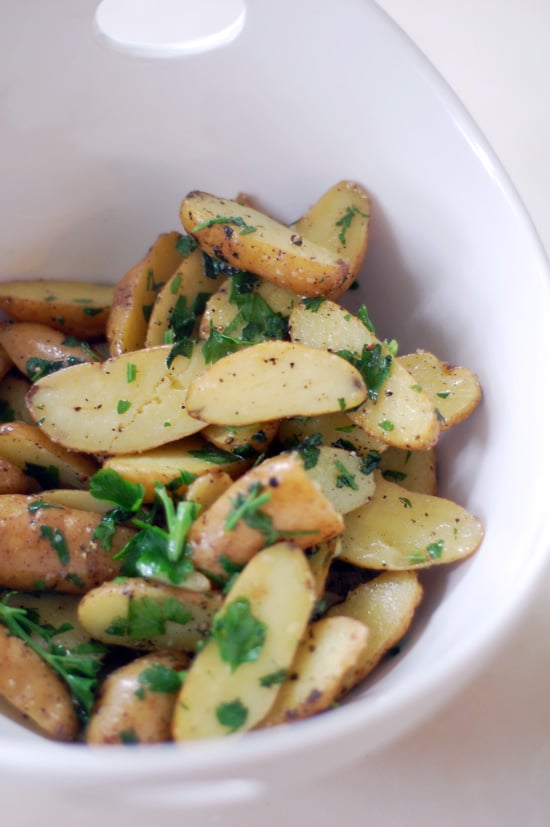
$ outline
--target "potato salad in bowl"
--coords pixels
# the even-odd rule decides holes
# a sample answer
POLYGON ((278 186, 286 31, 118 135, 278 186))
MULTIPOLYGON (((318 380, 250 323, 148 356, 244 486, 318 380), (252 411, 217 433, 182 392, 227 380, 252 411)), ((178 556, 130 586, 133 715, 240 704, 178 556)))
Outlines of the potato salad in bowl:
POLYGON ((193 189, 181 202, 181 230, 161 233, 142 258, 112 286, 48 279, 0 283, 0 307, 7 317, 0 328, 0 696, 18 720, 48 738, 94 744, 145 744, 235 736, 329 712, 391 656, 414 622, 430 585, 424 570, 459 564, 481 546, 484 528, 476 516, 438 492, 437 452, 440 439, 477 409, 482 392, 472 366, 453 366, 425 349, 401 354, 398 339, 379 339, 367 302, 353 301, 367 249, 372 203, 363 184, 344 179, 331 187, 291 225, 261 211, 250 196, 222 197, 193 189))

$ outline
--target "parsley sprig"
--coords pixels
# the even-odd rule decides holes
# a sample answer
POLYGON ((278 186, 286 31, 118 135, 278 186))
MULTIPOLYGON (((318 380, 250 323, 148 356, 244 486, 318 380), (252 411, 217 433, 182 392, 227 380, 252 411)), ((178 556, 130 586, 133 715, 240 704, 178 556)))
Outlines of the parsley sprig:
POLYGON ((389 353, 384 353, 381 344, 377 343, 373 348, 365 344, 360 355, 348 350, 337 351, 337 355, 345 359, 359 370, 367 386, 368 392, 368 398, 374 402, 378 399, 381 388, 389 376, 393 360, 393 356, 389 353))
POLYGON ((98 679, 98 674, 102 667, 102 656, 108 651, 105 646, 95 641, 91 641, 70 649, 55 640, 55 637, 71 629, 71 624, 65 623, 58 627, 47 624, 41 624, 38 612, 34 609, 12 606, 8 601, 18 593, 11 590, 0 599, 0 621, 12 635, 20 639, 49 665, 67 684, 74 700, 76 709, 81 720, 86 721, 93 705, 98 679))
POLYGON ((128 576, 140 576, 175 585, 182 585, 195 570, 190 557, 190 548, 186 540, 190 527, 198 515, 200 507, 196 502, 180 500, 177 504, 170 496, 166 487, 160 483, 155 484, 155 502, 150 510, 143 508, 144 489, 142 485, 128 481, 112 469, 101 469, 90 480, 90 491, 96 498, 113 503, 115 507, 102 518, 94 536, 108 549, 117 524, 125 521, 139 530, 114 557, 123 560, 121 573, 128 576))

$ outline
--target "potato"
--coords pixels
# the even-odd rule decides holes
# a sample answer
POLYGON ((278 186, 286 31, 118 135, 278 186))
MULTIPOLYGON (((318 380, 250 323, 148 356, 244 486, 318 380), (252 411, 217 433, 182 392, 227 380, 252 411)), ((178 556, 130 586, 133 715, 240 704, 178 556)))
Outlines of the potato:
POLYGON ((359 456, 344 449, 327 446, 320 446, 317 460, 314 466, 307 469, 307 473, 319 486, 336 511, 344 515, 367 503, 373 495, 375 486, 373 475, 362 470, 363 465, 362 460, 359 456))
POLYGON ((327 300, 317 307, 302 304, 295 307, 290 316, 290 330, 292 340, 314 348, 319 348, 336 353, 346 351, 357 358, 378 353, 379 358, 364 374, 369 393, 368 397, 358 409, 348 414, 351 420, 377 439, 395 447, 414 450, 423 450, 431 447, 437 442, 439 435, 439 425, 431 397, 421 388, 399 361, 391 356, 386 345, 378 340, 361 320, 337 304, 327 300), (380 366, 385 359, 392 359, 386 376, 380 366))
POLYGON ((27 494, 35 492, 39 489, 39 485, 33 478, 26 474, 16 465, 4 458, 0 456, 0 494, 27 494))
POLYGON ((414 378, 417 383, 431 396, 438 414, 441 429, 446 430, 463 421, 474 411, 481 401, 482 391, 477 377, 468 369, 464 367, 450 365, 440 360, 433 354, 423 350, 399 357, 400 362, 414 378))
POLYGON ((95 497, 86 489, 77 489, 57 488, 55 489, 48 489, 40 491, 40 499, 45 502, 64 507, 77 510, 93 512, 102 515, 104 515, 113 508, 113 504, 95 497))
POLYGON ((139 657, 111 672, 101 686, 86 732, 86 743, 93 744, 158 743, 170 740, 172 718, 181 680, 178 673, 187 667, 189 660, 183 653, 159 652, 139 657))
POLYGON ((179 696, 174 715, 173 736, 177 741, 212 737, 249 730, 265 717, 273 703, 279 689, 277 681, 291 665, 298 645, 306 627, 314 603, 314 586, 312 576, 303 552, 291 543, 282 542, 265 549, 254 557, 235 581, 220 612, 215 617, 210 638, 191 665, 179 696))
POLYGON ((134 533, 131 529, 121 526, 116 528, 110 552, 104 549, 92 537, 101 515, 68 508, 46 506, 41 498, 14 494, 0 496, 0 587, 24 591, 45 590, 76 594, 82 594, 105 580, 115 577, 119 571, 119 565, 112 557, 127 543, 134 533))
POLYGON ((201 433, 202 437, 223 451, 232 452, 245 457, 263 453, 273 441, 277 435, 279 424, 277 420, 272 422, 256 423, 240 427, 211 424, 205 427, 201 433))
POLYGON ((90 478, 98 469, 97 463, 88 456, 70 451, 52 441, 38 426, 17 421, 0 425, 0 455, 17 467, 26 475, 44 488, 59 486, 82 488, 86 487, 90 478))
POLYGON ((102 364, 78 365, 44 377, 33 384, 28 396, 29 410, 42 429, 53 440, 72 450, 103 454, 125 454, 150 449, 195 433, 201 429, 204 423, 188 414, 186 406, 187 389, 193 377, 204 370, 205 364, 199 347, 194 350, 189 358, 177 356, 168 368, 167 361, 171 346, 161 346, 129 353, 108 360, 102 364))
POLYGON ((10 634, 0 622, 0 695, 48 736, 63 741, 71 741, 76 738, 80 727, 68 687, 50 666, 21 639, 10 634))
POLYGON ((60 644, 68 649, 72 649, 89 643, 91 638, 87 631, 83 628, 79 622, 77 613, 80 596, 78 595, 49 592, 32 593, 18 592, 11 595, 9 601, 9 606, 15 606, 34 611, 38 615, 40 625, 52 626, 58 629, 63 626, 68 628, 55 634, 52 639, 56 644, 60 644))
POLYGON ((43 279, 34 280, 8 281, 0 283, 0 309, 17 322, 31 322, 49 326, 62 332, 67 336, 73 336, 87 340, 95 340, 104 336, 109 310, 113 300, 114 289, 111 285, 67 280, 43 279))
POLYGON ((237 268, 252 272, 300 295, 309 296, 323 295, 339 288, 348 278, 348 266, 346 262, 326 247, 306 240, 298 233, 253 208, 203 192, 195 191, 188 194, 182 202, 180 215, 183 226, 188 233, 194 237, 205 252, 237 268))
POLYGON ((140 453, 112 456, 104 462, 103 467, 115 471, 127 480, 143 485, 145 489, 144 500, 151 503, 155 497, 155 483, 159 482, 167 486, 178 484, 176 490, 180 496, 190 483, 185 481, 189 477, 197 476, 218 467, 222 467, 228 474, 236 476, 246 470, 250 462, 226 454, 222 456, 211 454, 208 444, 198 437, 193 436, 140 453))
POLYGON ((198 476, 189 486, 186 493, 186 499, 194 502, 201 506, 201 510, 206 510, 220 497, 229 489, 233 482, 228 473, 222 470, 215 471, 207 471, 198 476))
POLYGON ((345 180, 338 183, 325 192, 300 220, 293 225, 293 229, 308 240, 329 248, 339 257, 348 263, 348 277, 336 290, 330 292, 330 298, 335 299, 348 289, 358 276, 364 260, 367 249, 370 212, 370 200, 366 191, 357 183, 345 180))
POLYGON ((108 318, 106 333, 111 356, 116 356, 143 348, 145 344, 149 320, 160 289, 181 264, 182 256, 176 246, 182 234, 175 232, 169 232, 159 235, 142 260, 129 270, 122 278, 115 287, 112 306, 108 318))
POLYGON ((30 424, 35 424, 27 410, 25 400, 26 395, 31 386, 31 384, 27 378, 22 376, 16 371, 10 371, 0 382, 0 422, 12 422, 18 420, 24 421, 30 424))
POLYGON ((472 554, 481 543, 483 531, 480 521, 460 506, 446 499, 412 491, 384 479, 379 472, 375 472, 376 484, 374 494, 370 502, 347 515, 345 529, 342 535, 341 559, 361 567, 379 570, 386 569, 390 570, 417 569, 454 562, 472 554))
POLYGON ((358 425, 350 421, 349 416, 344 412, 338 412, 318 416, 289 418, 280 422, 278 432, 279 439, 288 448, 315 434, 321 434, 323 444, 339 447, 345 447, 358 453, 361 457, 366 458, 374 452, 380 454, 387 450, 389 446, 367 433, 358 425))
POLYGON ((436 495, 438 490, 437 467, 437 461, 436 450, 432 448, 426 451, 406 451, 402 449, 389 447, 382 455, 379 467, 383 477, 391 482, 395 482, 409 490, 432 495, 436 495))
POLYGON ((91 363, 100 361, 100 355, 85 343, 67 336, 59 331, 40 324, 29 322, 0 325, 0 343, 6 350, 12 361, 23 374, 33 381, 42 376, 68 366, 83 363, 91 363))
POLYGON ((187 398, 187 408, 190 414, 205 422, 233 426, 238 426, 298 415, 316 415, 356 407, 366 398, 366 388, 359 372, 345 360, 330 353, 283 341, 266 341, 228 355, 213 364, 191 382, 187 398))
POLYGON ((349 679, 349 674, 355 671, 357 662, 365 656, 369 631, 363 623, 352 617, 325 617, 309 625, 278 693, 274 703, 267 715, 259 724, 259 728, 281 724, 312 716, 328 709, 339 699, 349 679))
POLYGON ((176 651, 193 652, 208 634, 214 613, 222 606, 222 598, 220 594, 209 592, 202 593, 138 578, 126 578, 118 580, 105 582, 88 592, 82 599, 78 608, 79 622, 93 638, 107 644, 148 651, 168 649, 176 651))
MULTIPOLYGON (((288 318, 292 309, 300 300, 295 293, 251 274, 247 274, 249 289, 240 293, 234 278, 227 278, 207 302, 200 324, 199 334, 202 339, 208 339, 212 328, 218 331, 223 331, 237 338, 242 338, 247 324, 256 322, 265 318, 271 319, 276 313, 283 318, 278 322, 280 329, 284 330, 285 326, 281 321, 288 318)), ((279 338, 272 334, 264 338, 279 338)))
POLYGON ((213 278, 206 273, 202 253, 199 248, 195 248, 188 256, 184 258, 176 271, 161 288, 156 297, 148 324, 145 345, 147 347, 169 343, 173 336, 177 337, 186 318, 188 329, 184 332, 188 336, 196 335, 199 319, 202 315, 207 298, 216 291, 225 280, 225 276, 213 278), (193 325, 193 318, 198 320, 193 325))
POLYGON ((344 529, 343 518, 307 474, 298 455, 289 453, 265 460, 241 476, 209 509, 202 513, 192 525, 187 538, 192 550, 192 559, 196 567, 208 575, 227 576, 227 561, 236 566, 244 564, 263 547, 273 542, 275 537, 291 538, 298 546, 307 547, 339 535, 344 529), (246 506, 256 527, 249 526, 243 517, 236 519, 246 506), (261 498, 261 506, 252 506, 256 496, 261 498))
POLYGON ((378 664, 384 655, 400 642, 412 623, 416 609, 423 596, 423 589, 416 572, 410 571, 384 572, 350 592, 344 601, 330 608, 327 613, 327 618, 350 617, 360 621, 368 627, 369 632, 366 649, 362 653, 355 665, 347 674, 343 682, 342 691, 346 693, 367 677, 378 664))

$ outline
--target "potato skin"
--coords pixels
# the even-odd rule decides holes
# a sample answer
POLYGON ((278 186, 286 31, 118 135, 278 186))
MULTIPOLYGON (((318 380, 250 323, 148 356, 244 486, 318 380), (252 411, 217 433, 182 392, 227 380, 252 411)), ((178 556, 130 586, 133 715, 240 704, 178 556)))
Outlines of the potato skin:
POLYGON ((120 564, 112 557, 133 536, 134 530, 121 526, 116 529, 111 551, 106 551, 93 538, 93 533, 102 515, 70 508, 39 508, 35 511, 28 511, 36 497, 15 494, 0 496, 0 587, 26 591, 43 589, 75 594, 82 594, 119 573, 120 564), (59 537, 64 548, 56 549, 47 535, 59 537))
POLYGON ((144 671, 158 665, 177 671, 187 668, 190 659, 182 653, 160 652, 142 656, 112 672, 106 679, 100 689, 95 709, 92 714, 86 733, 86 741, 90 744, 104 744, 127 743, 128 736, 140 743, 158 743, 171 739, 171 723, 178 692, 155 692, 139 681, 144 671))
POLYGON ((58 740, 70 741, 75 739, 79 731, 79 723, 68 688, 49 665, 21 639, 10 634, 4 626, 0 625, 0 693, 7 701, 48 735, 58 740))

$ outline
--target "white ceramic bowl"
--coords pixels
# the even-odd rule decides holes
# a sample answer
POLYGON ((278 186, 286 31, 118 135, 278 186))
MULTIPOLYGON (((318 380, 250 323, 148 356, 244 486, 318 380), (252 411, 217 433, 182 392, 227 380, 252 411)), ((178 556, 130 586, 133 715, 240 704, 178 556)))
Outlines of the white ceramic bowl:
POLYGON ((550 466, 550 441, 544 437, 549 402, 550 314, 547 264, 523 208, 484 139, 443 82, 403 34, 368 0, 347 0, 338 4, 316 0, 249 0, 241 32, 223 47, 174 59, 135 56, 149 47, 141 42, 126 54, 112 49, 94 30, 95 0, 8 0, 3 7, 1 64, 3 69, 1 181, 0 270, 2 277, 40 275, 115 280, 141 256, 158 232, 177 228, 180 198, 193 187, 230 195, 242 190, 258 195, 265 206, 291 221, 337 179, 354 178, 370 189, 373 200, 372 234, 361 292, 382 335, 399 339, 402 352, 420 346, 477 371, 484 388, 484 402, 472 419, 447 435, 442 446, 442 491, 481 517, 487 529, 482 549, 471 560, 433 578, 415 632, 399 659, 340 708, 316 719, 243 738, 179 746, 92 749, 54 744, 35 736, 4 716, 0 720, 0 789, 61 790, 80 802, 123 800, 176 807, 257 795, 267 786, 290 784, 350 762, 420 723, 469 679, 502 640, 525 603, 549 549, 547 470, 550 466))

